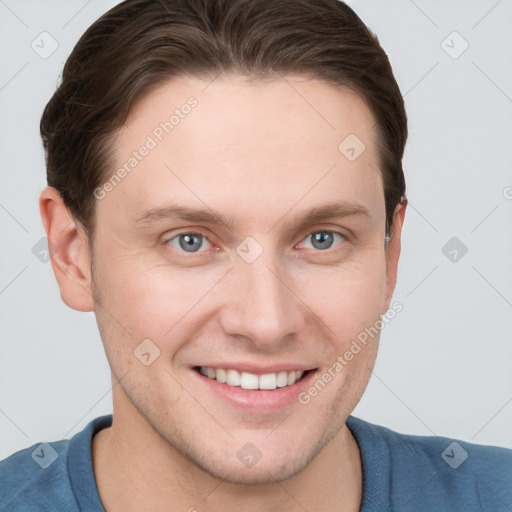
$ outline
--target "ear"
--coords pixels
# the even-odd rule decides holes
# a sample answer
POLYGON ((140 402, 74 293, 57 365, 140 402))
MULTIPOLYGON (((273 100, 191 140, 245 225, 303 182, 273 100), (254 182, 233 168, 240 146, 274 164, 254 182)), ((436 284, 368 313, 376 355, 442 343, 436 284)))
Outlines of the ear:
POLYGON ((401 235, 407 204, 407 200, 404 196, 400 203, 396 206, 391 227, 390 239, 385 250, 386 252, 386 284, 385 307, 383 314, 389 309, 393 293, 396 285, 398 265, 401 249, 401 235))
POLYGON ((76 223, 62 199, 58 191, 52 187, 46 187, 40 194, 39 204, 41 216, 48 242, 52 267, 58 283, 62 300, 71 308, 81 311, 94 311, 94 304, 91 289, 91 280, 90 267, 91 257, 88 245, 88 239, 82 228, 76 223))

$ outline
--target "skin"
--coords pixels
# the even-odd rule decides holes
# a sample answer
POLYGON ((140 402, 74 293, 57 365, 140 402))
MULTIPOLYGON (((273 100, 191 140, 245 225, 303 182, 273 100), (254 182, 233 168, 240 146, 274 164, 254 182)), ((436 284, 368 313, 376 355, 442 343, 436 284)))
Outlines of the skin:
POLYGON ((73 220, 56 190, 49 187, 41 193, 40 208, 47 235, 57 249, 51 260, 64 302, 74 309, 95 312, 112 373, 114 418, 112 427, 97 434, 93 442, 93 463, 98 489, 106 510, 160 510, 237 511, 359 510, 362 492, 362 469, 358 446, 345 424, 367 385, 377 353, 378 336, 354 357, 307 405, 294 403, 272 412, 244 411, 213 392, 191 368, 197 364, 231 368, 234 362, 248 361, 263 365, 293 362, 326 372, 363 329, 372 325, 388 310, 395 285, 406 200, 395 210, 391 241, 385 246, 385 202, 376 144, 375 120, 364 102, 353 91, 297 75, 252 82, 236 75, 224 75, 211 82, 185 76, 163 84, 140 101, 114 139, 112 174, 156 127, 192 95, 199 104, 119 183, 97 203, 93 253, 89 251, 86 235, 73 220), (170 203, 213 211, 232 220, 232 227, 170 218, 146 224, 134 222, 146 210, 170 203), (367 213, 326 219, 299 227, 298 218, 313 207, 346 202, 360 205, 367 213), (357 160, 349 161, 337 147, 352 132, 367 146, 357 160), (146 338, 160 348, 160 355, 147 367, 134 356, 134 350, 146 338), (235 248, 249 235, 264 249, 252 264, 240 257, 235 248), (207 237, 198 253, 181 250, 176 235, 193 232, 207 237), (260 460, 249 469, 235 455, 249 441, 263 454, 260 460), (338 233, 329 249, 315 249, 310 235, 322 231, 338 233))

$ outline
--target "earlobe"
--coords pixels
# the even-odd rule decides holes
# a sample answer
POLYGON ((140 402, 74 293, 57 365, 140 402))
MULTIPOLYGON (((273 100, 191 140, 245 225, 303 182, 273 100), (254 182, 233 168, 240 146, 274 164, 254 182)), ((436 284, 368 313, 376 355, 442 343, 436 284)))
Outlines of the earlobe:
POLYGON ((81 227, 76 223, 62 199, 58 191, 52 187, 46 187, 40 194, 39 204, 41 216, 48 241, 52 267, 59 286, 62 300, 71 308, 81 311, 94 311, 94 304, 91 291, 91 277, 90 266, 91 258, 87 236, 81 227))
POLYGON ((401 202, 395 208, 391 230, 390 239, 387 243, 386 254, 386 287, 385 310, 389 309, 392 297, 396 284, 398 268, 398 264, 401 250, 401 235, 407 204, 407 200, 404 196, 401 202))

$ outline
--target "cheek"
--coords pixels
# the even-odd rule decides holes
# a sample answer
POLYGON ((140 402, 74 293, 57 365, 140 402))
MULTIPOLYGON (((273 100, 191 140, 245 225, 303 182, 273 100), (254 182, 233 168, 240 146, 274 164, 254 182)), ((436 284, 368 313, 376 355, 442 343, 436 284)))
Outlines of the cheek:
MULTIPOLYGON (((116 336, 106 336, 105 340, 122 338, 134 348, 144 339, 148 338, 167 350, 174 328, 177 335, 191 317, 206 316, 216 308, 205 298, 227 272, 224 266, 203 266, 184 268, 177 268, 159 261, 151 263, 142 255, 117 253, 111 246, 98 260, 95 281, 100 294, 100 302, 107 313, 98 318, 106 328, 116 331, 116 336), (208 310, 200 313, 208 304, 208 310), (125 332, 130 332, 132 340, 125 332)), ((283 270, 285 280, 303 303, 330 328, 324 333, 332 339, 331 345, 339 353, 349 341, 377 321, 383 307, 385 295, 385 260, 383 251, 374 246, 338 265, 318 265, 304 262, 298 265, 293 263, 283 270)), ((222 298, 222 304, 229 302, 229 295, 222 298)))
POLYGON ((101 294, 101 303, 110 315, 102 315, 104 322, 128 339, 122 328, 123 326, 131 335, 130 345, 136 345, 146 338, 153 340, 162 348, 172 336, 172 329, 178 330, 182 320, 193 311, 196 306, 200 306, 200 301, 222 276, 222 270, 216 269, 205 270, 193 269, 178 269, 166 264, 147 262, 141 266, 142 256, 131 255, 126 257, 116 259, 115 264, 112 257, 99 266, 97 278, 97 287, 101 294))
POLYGON ((311 265, 302 273, 297 281, 297 293, 300 297, 327 325, 331 329, 330 335, 335 336, 339 343, 345 343, 376 322, 385 307, 386 273, 384 254, 376 250, 335 268, 311 265))
POLYGON ((96 311, 97 322, 103 339, 105 351, 111 368, 118 379, 129 373, 129 375, 123 382, 122 388, 138 403, 148 394, 157 397, 166 390, 168 400, 174 403, 180 399, 179 389, 166 371, 170 358, 178 351, 183 343, 181 330, 186 323, 187 314, 207 288, 207 282, 202 287, 196 278, 192 283, 186 274, 179 274, 164 266, 150 267, 143 271, 135 267, 129 258, 117 261, 116 267, 105 265, 97 274, 99 297, 101 305, 96 311), (150 363, 146 367, 141 358, 143 353, 149 353, 150 363))

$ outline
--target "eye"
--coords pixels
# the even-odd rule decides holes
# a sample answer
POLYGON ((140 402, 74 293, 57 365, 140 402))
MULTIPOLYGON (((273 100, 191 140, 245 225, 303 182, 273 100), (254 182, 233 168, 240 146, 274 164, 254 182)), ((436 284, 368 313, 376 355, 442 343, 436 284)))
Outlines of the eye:
POLYGON ((313 249, 321 250, 325 250, 331 248, 334 244, 336 238, 341 242, 346 238, 339 233, 331 231, 319 231, 310 234, 306 237, 305 241, 311 241, 311 245, 313 249))
POLYGON ((181 233, 176 235, 169 239, 166 243, 179 250, 182 250, 189 253, 202 252, 198 250, 201 249, 204 244, 208 244, 206 248, 210 247, 210 243, 207 238, 200 234, 194 233, 181 233))
MULTIPOLYGON (((189 233, 181 233, 176 235, 169 239, 166 243, 179 250, 189 253, 194 253, 201 252, 209 248, 211 245, 207 238, 203 235, 191 232, 189 233)), ((335 240, 338 239, 338 244, 342 242, 345 238, 342 234, 332 231, 319 231, 309 234, 306 238, 304 243, 306 248, 311 248, 322 251, 329 249, 335 244, 335 240), (311 245, 308 247, 307 242, 310 241, 311 245)))

